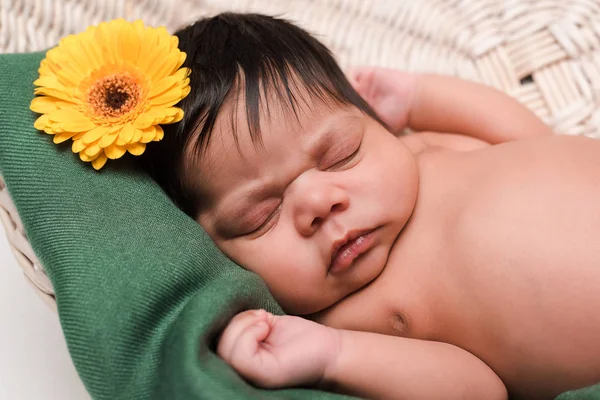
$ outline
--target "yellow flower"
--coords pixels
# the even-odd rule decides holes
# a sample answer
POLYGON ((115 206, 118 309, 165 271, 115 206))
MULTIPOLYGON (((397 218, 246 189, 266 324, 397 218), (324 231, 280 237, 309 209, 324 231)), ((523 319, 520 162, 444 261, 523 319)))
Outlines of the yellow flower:
POLYGON ((36 96, 32 101, 30 107, 32 111, 42 114, 35 122, 35 128, 53 135, 53 143, 61 143, 72 138, 72 151, 79 154, 81 160, 92 163, 93 167, 98 170, 110 159, 120 158, 126 152, 139 156, 145 151, 146 143, 163 139, 163 130, 160 124, 178 123, 183 117, 183 111, 175 105, 189 93, 189 68, 181 68, 187 54, 178 50, 178 38, 168 33, 164 27, 155 28, 147 27, 140 20, 132 23, 119 19, 88 28, 85 32, 63 38, 58 46, 48 51, 39 68, 39 77, 34 83, 36 96))

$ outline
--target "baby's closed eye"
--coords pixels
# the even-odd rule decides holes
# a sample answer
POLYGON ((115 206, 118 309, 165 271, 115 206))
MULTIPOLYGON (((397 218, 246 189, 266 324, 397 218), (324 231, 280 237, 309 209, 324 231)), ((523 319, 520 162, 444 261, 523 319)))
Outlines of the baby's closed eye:
POLYGON ((276 223, 281 209, 281 205, 280 205, 275 209, 263 219, 257 227, 251 230, 244 234, 244 236, 252 236, 256 237, 260 236, 265 233, 276 223))
POLYGON ((334 171, 339 169, 349 164, 357 157, 361 149, 362 139, 357 146, 346 146, 333 157, 332 156, 333 162, 325 162, 326 167, 322 169, 329 171, 334 171), (331 165, 327 166, 328 163, 331 163, 331 165))

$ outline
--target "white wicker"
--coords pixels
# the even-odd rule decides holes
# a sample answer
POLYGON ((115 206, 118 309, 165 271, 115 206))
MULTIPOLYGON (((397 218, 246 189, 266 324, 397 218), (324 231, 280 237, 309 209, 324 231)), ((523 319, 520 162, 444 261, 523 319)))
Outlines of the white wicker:
POLYGON ((28 282, 32 284, 39 296, 54 310, 56 310, 56 306, 53 288, 49 279, 37 258, 25 234, 23 225, 12 201, 7 188, 1 176, 0 177, 0 219, 5 229, 11 249, 23 271, 28 282))
MULTIPOLYGON (((172 31, 201 17, 223 11, 251 11, 282 16, 308 29, 332 49, 342 66, 370 64, 399 68, 404 70, 443 73, 481 82, 500 89, 522 102, 560 134, 600 136, 600 0, 230 0, 0 0, 0 52, 24 52, 44 49, 56 44, 61 37, 84 30, 86 26, 119 17, 130 20, 141 19, 153 26, 163 25, 172 31)), ((50 302, 52 291, 48 280, 27 243, 17 216, 6 191, 3 187, 0 191, 0 214, 26 275, 50 302)))

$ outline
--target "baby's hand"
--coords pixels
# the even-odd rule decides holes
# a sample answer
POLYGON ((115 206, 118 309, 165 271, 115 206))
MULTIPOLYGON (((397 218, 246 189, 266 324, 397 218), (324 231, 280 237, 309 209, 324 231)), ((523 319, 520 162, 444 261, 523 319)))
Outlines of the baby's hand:
POLYGON ((321 383, 327 368, 335 363, 339 348, 339 337, 334 329, 299 317, 289 316, 276 316, 263 310, 249 310, 236 315, 229 323, 222 335, 217 348, 218 355, 228 363, 242 376, 256 385, 267 388, 278 388, 291 386, 312 385, 321 383))
POLYGON ((394 134, 399 134, 407 126, 409 114, 414 100, 416 80, 413 74, 391 69, 375 67, 362 67, 351 69, 348 73, 348 78, 354 88, 382 120, 391 129, 394 134))

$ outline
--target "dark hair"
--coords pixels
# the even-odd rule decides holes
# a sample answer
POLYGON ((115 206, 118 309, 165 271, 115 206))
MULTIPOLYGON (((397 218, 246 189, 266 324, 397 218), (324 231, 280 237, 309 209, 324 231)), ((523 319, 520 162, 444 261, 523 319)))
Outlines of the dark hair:
POLYGON ((175 124, 162 126, 165 132, 163 140, 149 145, 144 155, 138 159, 144 168, 163 189, 176 205, 190 216, 195 217, 200 205, 199 195, 187 185, 184 170, 184 154, 190 146, 199 157, 208 144, 218 113, 232 91, 239 88, 245 91, 246 115, 251 136, 253 141, 260 141, 259 118, 261 103, 261 89, 264 99, 269 90, 275 90, 277 97, 286 102, 295 114, 297 100, 291 87, 295 80, 309 91, 309 95, 321 100, 355 106, 363 112, 381 122, 364 100, 356 93, 327 48, 304 30, 282 19, 256 14, 225 13, 209 18, 202 19, 175 33, 179 40, 179 48, 188 55, 183 66, 191 69, 190 83, 191 93, 177 105, 185 111, 183 120, 175 124), (243 78, 243 89, 239 80, 243 78))

